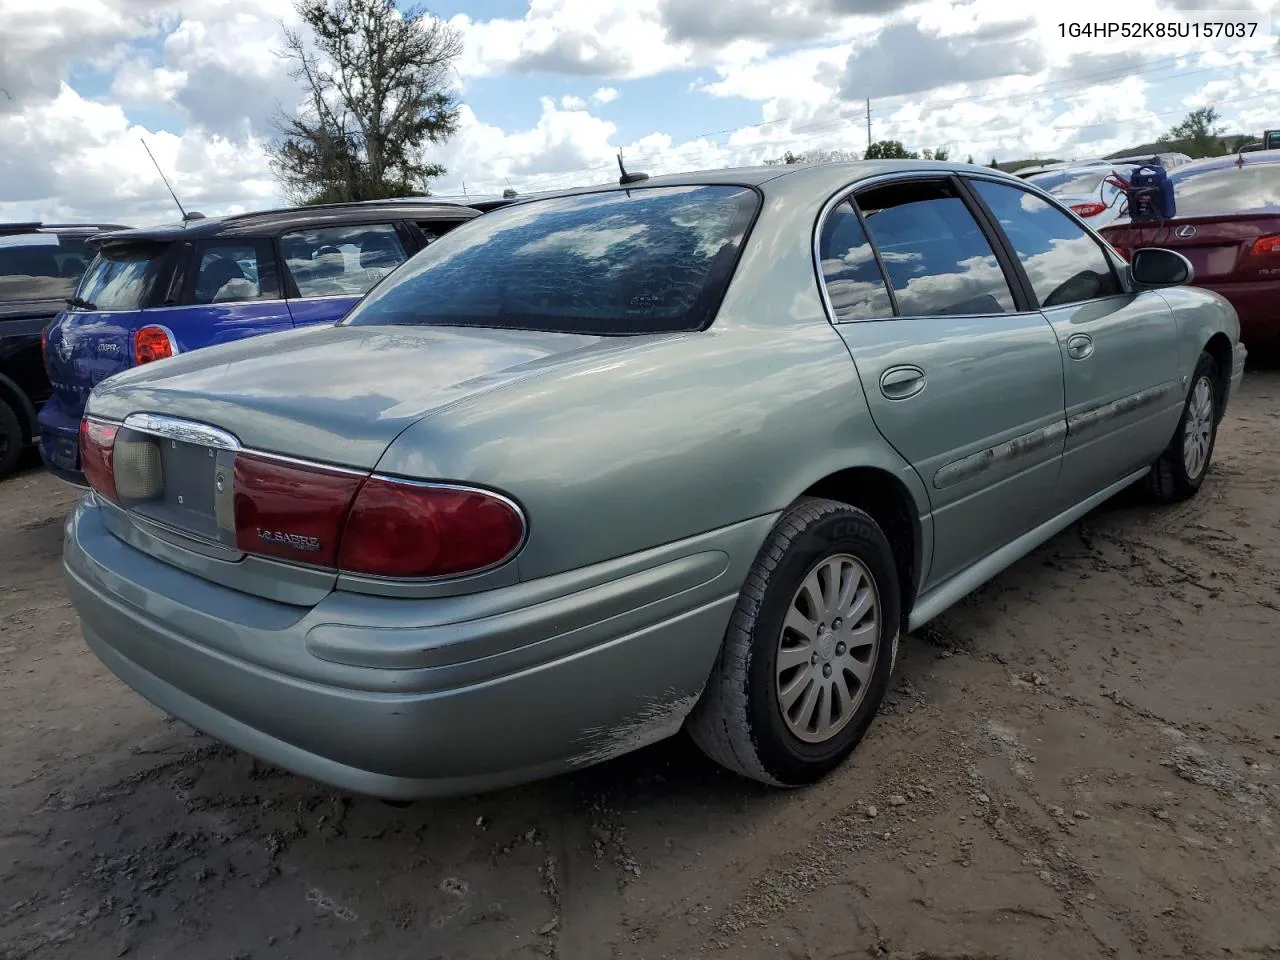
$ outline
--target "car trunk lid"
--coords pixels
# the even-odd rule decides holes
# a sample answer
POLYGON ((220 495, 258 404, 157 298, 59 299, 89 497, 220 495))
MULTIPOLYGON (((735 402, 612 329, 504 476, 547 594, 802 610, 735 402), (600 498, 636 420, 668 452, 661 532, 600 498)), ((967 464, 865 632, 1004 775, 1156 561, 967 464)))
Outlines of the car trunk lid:
POLYGON ((1105 229, 1104 236, 1127 256, 1141 247, 1159 247, 1173 250, 1188 258, 1195 271, 1195 282, 1218 282, 1251 281, 1279 276, 1274 271, 1280 268, 1280 242, 1265 239, 1280 235, 1280 214, 1272 211, 1221 216, 1180 217, 1161 223, 1124 224, 1105 229))
MULTIPOLYGON (((443 405, 531 374, 560 358, 587 349, 602 338, 587 335, 431 327, 332 327, 304 329, 222 345, 136 368, 104 384, 91 396, 90 417, 123 424, 116 437, 115 468, 119 507, 113 528, 136 546, 148 547, 139 533, 158 541, 154 555, 235 588, 265 596, 279 596, 281 573, 297 586, 301 566, 307 588, 301 595, 317 600, 332 587, 337 574, 323 555, 274 549, 296 543, 307 549, 304 521, 258 532, 268 543, 248 556, 237 544, 237 491, 246 489, 246 466, 279 463, 305 472, 295 488, 276 491, 296 499, 301 514, 311 497, 349 498, 395 438, 407 427, 443 405), (268 557, 287 555, 287 565, 268 557)), ((268 484, 296 483, 297 477, 283 481, 268 476, 268 484)))

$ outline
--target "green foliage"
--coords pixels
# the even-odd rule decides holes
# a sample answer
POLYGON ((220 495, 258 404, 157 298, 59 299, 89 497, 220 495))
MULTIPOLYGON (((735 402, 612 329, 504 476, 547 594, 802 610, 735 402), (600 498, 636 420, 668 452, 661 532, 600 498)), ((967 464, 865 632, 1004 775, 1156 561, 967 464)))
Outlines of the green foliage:
POLYGON ((1160 138, 1160 143, 1167 144, 1177 141, 1183 145, 1183 152, 1194 158, 1218 156, 1226 152, 1222 138, 1225 128, 1219 124, 1220 116, 1216 108, 1210 106, 1199 108, 1190 112, 1182 122, 1172 127, 1169 132, 1160 138))
POLYGON ((873 142, 865 152, 865 159, 918 159, 920 154, 907 150, 900 141, 891 140, 873 142))
POLYGON ((288 196, 298 204, 366 200, 413 195, 427 191, 430 180, 446 171, 423 157, 427 145, 445 142, 457 130, 458 104, 449 90, 449 73, 463 46, 458 30, 417 8, 399 10, 392 0, 299 0, 296 9, 309 34, 286 29, 283 57, 292 63, 292 75, 304 85, 306 100, 296 114, 277 117, 278 140, 269 147, 272 165, 288 196))

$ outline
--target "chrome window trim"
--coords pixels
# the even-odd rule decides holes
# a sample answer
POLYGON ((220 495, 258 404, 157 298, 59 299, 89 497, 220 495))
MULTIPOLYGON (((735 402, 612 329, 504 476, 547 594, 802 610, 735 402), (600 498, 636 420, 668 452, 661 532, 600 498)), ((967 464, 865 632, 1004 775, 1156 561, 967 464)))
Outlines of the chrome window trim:
MULTIPOLYGON (((995 314, 982 313, 964 314, 936 314, 906 315, 895 312, 894 316, 888 317, 841 320, 837 318, 822 272, 820 248, 822 234, 827 218, 842 203, 852 198, 855 193, 863 189, 897 181, 916 180, 950 180, 957 176, 970 176, 965 170, 918 170, 878 175, 862 179, 839 189, 826 201, 821 209, 814 228, 811 247, 814 271, 823 305, 830 323, 834 326, 858 323, 883 323, 917 319, 930 319, 944 316, 949 319, 979 318, 992 316, 1009 317, 1040 315, 1040 310, 1016 310, 995 314)), ((987 176, 993 182, 1009 184, 1012 178, 1007 176, 987 176)), ((887 290, 892 290, 889 277, 881 275, 887 290)), ((1010 292, 1016 305, 1017 297, 1011 285, 1010 292)), ((874 245, 874 240, 868 235, 868 242, 874 245)), ((969 205, 965 202, 965 210, 969 211, 969 205)))

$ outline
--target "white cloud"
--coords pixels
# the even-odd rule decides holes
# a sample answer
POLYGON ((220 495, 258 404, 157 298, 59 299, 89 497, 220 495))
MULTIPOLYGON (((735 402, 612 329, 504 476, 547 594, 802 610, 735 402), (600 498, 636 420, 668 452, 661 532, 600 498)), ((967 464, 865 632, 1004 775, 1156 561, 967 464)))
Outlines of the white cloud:
POLYGON ((591 99, 594 103, 602 105, 616 101, 621 95, 620 91, 613 87, 607 86, 598 88, 591 96, 591 99))
POLYGON ((562 109, 567 111, 574 110, 585 110, 587 107, 587 102, 580 97, 571 95, 561 96, 560 104, 562 109))

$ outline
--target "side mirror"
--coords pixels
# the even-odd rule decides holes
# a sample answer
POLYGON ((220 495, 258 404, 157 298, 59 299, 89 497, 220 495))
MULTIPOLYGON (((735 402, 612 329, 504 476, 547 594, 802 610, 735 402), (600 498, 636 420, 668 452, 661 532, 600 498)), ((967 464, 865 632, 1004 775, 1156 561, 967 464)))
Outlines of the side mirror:
POLYGON ((1175 251, 1161 248, 1140 248, 1133 253, 1130 265, 1130 274, 1135 284, 1150 288, 1167 287, 1188 284, 1194 280, 1194 268, 1188 259, 1175 251))

